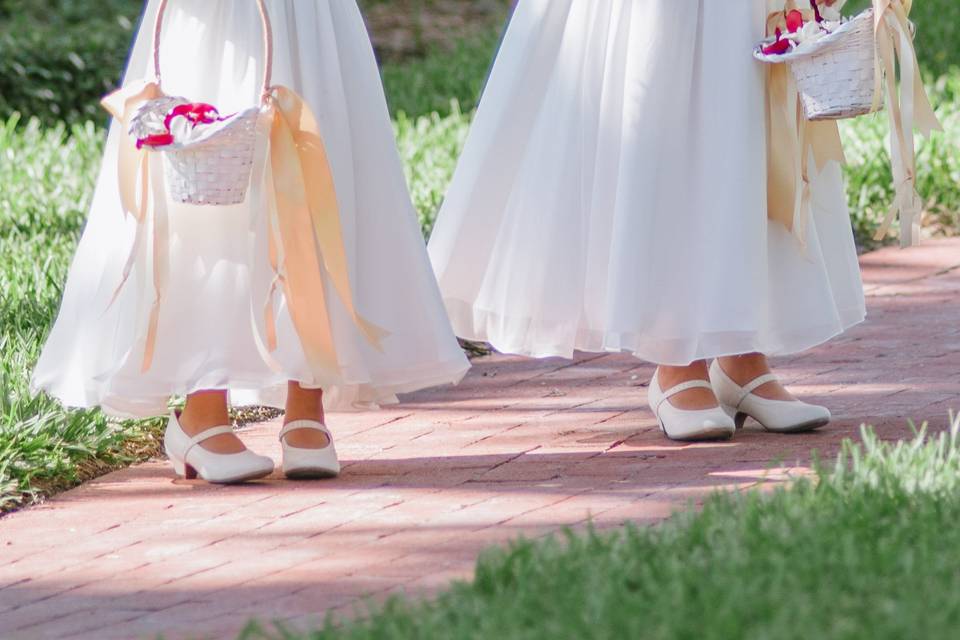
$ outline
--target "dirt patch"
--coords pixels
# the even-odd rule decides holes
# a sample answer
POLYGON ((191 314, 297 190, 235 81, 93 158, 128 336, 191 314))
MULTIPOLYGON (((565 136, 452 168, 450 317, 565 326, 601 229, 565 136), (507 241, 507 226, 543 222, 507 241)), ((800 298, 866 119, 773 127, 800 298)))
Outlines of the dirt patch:
POLYGON ((431 50, 449 48, 459 39, 467 38, 504 24, 514 0, 363 0, 361 3, 375 49, 382 60, 394 60, 420 56, 431 50))

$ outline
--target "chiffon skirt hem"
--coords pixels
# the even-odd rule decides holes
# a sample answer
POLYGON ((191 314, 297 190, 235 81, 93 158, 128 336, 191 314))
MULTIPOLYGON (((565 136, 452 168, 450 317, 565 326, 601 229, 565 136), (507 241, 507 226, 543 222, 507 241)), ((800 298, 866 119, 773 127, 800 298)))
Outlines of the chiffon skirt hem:
POLYGON ((480 309, 468 301, 446 298, 445 304, 459 336, 467 340, 489 343, 497 352, 535 358, 559 357, 573 360, 575 352, 602 353, 626 353, 649 362, 671 366, 685 366, 695 361, 751 353, 779 356, 799 353, 829 341, 865 320, 864 309, 858 305, 837 309, 837 316, 833 322, 765 335, 759 332, 735 331, 669 338, 652 338, 642 332, 618 332, 553 323, 545 324, 534 319, 506 317, 496 311, 480 309), (563 338, 549 339, 559 334, 563 338))
MULTIPOLYGON (((110 395, 96 389, 91 389, 75 397, 52 390, 68 406, 81 407, 98 406, 108 415, 122 419, 162 415, 168 411, 171 403, 198 391, 227 391, 232 406, 260 406, 285 409, 288 379, 281 375, 268 380, 259 376, 240 378, 227 371, 213 371, 200 380, 187 382, 171 381, 163 393, 153 396, 110 395)), ((394 370, 389 378, 381 377, 376 381, 346 380, 337 386, 324 389, 325 405, 341 412, 369 410, 397 404, 399 400, 398 395, 415 392, 422 389, 458 383, 468 371, 461 359, 455 358, 449 361, 425 366, 394 370)), ((308 389, 314 386, 308 381, 296 381, 308 389)))

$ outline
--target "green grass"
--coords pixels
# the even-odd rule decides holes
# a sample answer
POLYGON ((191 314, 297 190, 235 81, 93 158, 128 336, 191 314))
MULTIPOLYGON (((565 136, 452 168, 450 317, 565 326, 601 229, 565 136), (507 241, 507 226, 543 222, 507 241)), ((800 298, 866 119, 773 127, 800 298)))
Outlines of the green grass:
MULTIPOLYGON (((931 232, 953 234, 960 233, 960 156, 957 152, 960 147, 960 103, 956 98, 960 93, 960 70, 954 69, 930 85, 929 94, 945 131, 934 133, 928 140, 917 135, 917 179, 918 191, 925 200, 926 215, 925 222, 931 232)), ((889 123, 886 112, 845 122, 841 126, 848 163, 845 169, 849 207, 855 232, 862 245, 871 246, 871 237, 885 215, 893 199, 893 180, 888 149, 889 123)))
POLYGON ((382 74, 391 113, 395 115, 402 113, 411 118, 434 114, 445 116, 460 110, 471 113, 476 107, 500 41, 501 30, 495 29, 484 35, 471 38, 458 43, 452 51, 437 51, 426 56, 422 59, 397 63, 389 62, 383 65, 382 74))
POLYGON ((657 528, 629 527, 610 533, 567 534, 540 541, 519 541, 481 556, 473 582, 455 584, 431 602, 409 601, 398 597, 353 622, 329 620, 325 627, 312 632, 250 630, 244 637, 295 640, 478 639, 529 640, 565 638, 630 639, 762 640, 950 638, 960 634, 960 489, 960 424, 958 420, 948 433, 897 443, 882 443, 871 429, 864 429, 862 445, 847 441, 835 465, 820 468, 817 476, 768 493, 717 494, 707 499, 701 511, 682 512, 657 528))
POLYGON ((401 112, 395 122, 398 145, 410 187, 412 199, 417 209, 425 235, 429 235, 443 199, 445 190, 450 181, 469 129, 471 116, 460 111, 458 103, 452 102, 448 107, 451 113, 444 117, 437 114, 411 119, 401 112))
POLYGON ((14 118, 0 125, 0 297, 0 510, 14 507, 52 489, 68 486, 107 466, 125 461, 135 449, 149 446, 155 430, 149 423, 110 423, 98 411, 66 411, 46 395, 34 395, 29 388, 29 375, 58 307, 69 262, 85 218, 104 137, 93 125, 43 128, 36 121, 24 127, 14 118))
MULTIPOLYGON (((960 3, 950 0, 914 0, 911 20, 917 25, 917 52, 925 68, 932 76, 939 76, 960 63, 960 3)), ((852 13, 869 6, 871 0, 851 0, 845 13, 852 13)))

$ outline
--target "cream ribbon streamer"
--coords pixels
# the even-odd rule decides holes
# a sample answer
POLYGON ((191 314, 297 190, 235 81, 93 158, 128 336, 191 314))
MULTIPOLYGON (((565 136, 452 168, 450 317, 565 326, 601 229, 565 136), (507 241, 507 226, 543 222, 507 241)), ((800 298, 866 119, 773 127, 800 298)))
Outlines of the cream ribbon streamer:
MULTIPOLYGON (((334 182, 317 122, 303 98, 285 87, 274 87, 264 98, 264 116, 269 122, 269 173, 271 184, 266 185, 269 211, 269 261, 275 274, 264 312, 267 351, 274 352, 278 347, 274 300, 278 288, 283 288, 290 315, 313 374, 319 381, 336 379, 340 372, 329 312, 328 281, 363 338, 378 351, 387 332, 361 316, 355 305, 334 182)), ((139 149, 129 132, 131 120, 143 104, 164 95, 155 81, 134 83, 104 98, 103 105, 123 126, 118 159, 118 178, 123 211, 137 221, 136 235, 119 284, 110 304, 114 303, 145 248, 148 232, 152 237, 154 299, 146 332, 142 372, 150 369, 155 353, 160 307, 167 284, 168 226, 161 170, 151 169, 151 151, 139 149)))
POLYGON ((837 123, 827 121, 813 122, 806 120, 800 103, 798 90, 792 74, 786 65, 767 65, 768 81, 767 95, 769 104, 767 109, 768 169, 767 175, 768 217, 785 225, 802 245, 806 244, 807 223, 811 215, 812 195, 810 160, 812 156, 818 174, 832 161, 842 165, 846 162, 837 123))
POLYGON ((895 218, 899 213, 901 246, 905 247, 919 244, 923 205, 916 186, 916 151, 914 133, 915 128, 926 137, 942 128, 927 96, 914 47, 909 18, 913 0, 873 0, 877 49, 877 67, 874 103, 878 109, 883 99, 883 80, 886 76, 886 102, 891 124, 890 147, 895 193, 894 201, 875 237, 879 241, 886 236, 895 218), (898 91, 897 68, 900 72, 898 91))
MULTIPOLYGON (((846 160, 837 123, 832 121, 808 121, 804 115, 797 85, 787 64, 767 64, 767 114, 768 168, 767 177, 768 217, 785 225, 803 246, 807 243, 807 225, 811 215, 812 201, 811 173, 814 169, 819 175, 830 161, 845 165, 846 160), (810 166, 811 156, 815 166, 810 166)), ((767 21, 768 36, 778 27, 785 29, 784 11, 797 8, 795 0, 768 0, 770 10, 767 21)), ((804 10, 805 19, 813 19, 813 10, 804 10)))
MULTIPOLYGON (((891 121, 891 156, 895 185, 895 199, 877 235, 877 240, 885 237, 894 219, 900 214, 901 246, 911 246, 919 241, 922 203, 916 189, 915 145, 913 134, 915 126, 924 135, 941 128, 927 96, 914 49, 908 18, 913 0, 874 0, 877 54, 874 108, 878 111, 884 99, 883 82, 887 78, 886 102, 891 121), (900 68, 900 86, 909 89, 898 92, 896 69, 900 68)), ((809 160, 812 154, 818 173, 830 161, 846 163, 836 121, 806 121, 792 73, 785 64, 767 65, 768 81, 768 216, 786 225, 803 244, 806 238, 806 223, 810 216, 811 192, 809 160)), ((767 22, 768 35, 783 24, 784 8, 770 12, 767 22)), ((796 0, 786 0, 785 9, 797 8, 796 0)), ((770 0, 769 5, 773 10, 783 0, 770 0)), ((807 20, 812 13, 804 10, 807 20)))

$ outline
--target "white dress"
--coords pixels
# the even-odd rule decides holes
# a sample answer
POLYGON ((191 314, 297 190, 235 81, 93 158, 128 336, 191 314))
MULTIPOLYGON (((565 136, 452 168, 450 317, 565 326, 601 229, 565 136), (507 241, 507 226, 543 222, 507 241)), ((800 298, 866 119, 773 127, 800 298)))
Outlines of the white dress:
POLYGON ((628 352, 657 363, 683 365, 697 359, 756 351, 772 354, 796 352, 824 342, 865 318, 864 297, 839 166, 832 164, 814 180, 814 208, 805 251, 784 226, 768 221, 766 204, 765 73, 750 53, 764 33, 766 0, 523 0, 514 14, 428 248, 457 335, 489 342, 500 351, 535 356, 572 356, 574 350, 628 352))
MULTIPOLYGON (((258 347, 252 317, 263 305, 272 275, 262 239, 250 238, 267 223, 249 202, 233 207, 203 207, 170 204, 170 284, 162 303, 154 363, 146 373, 141 372, 145 339, 143 328, 154 292, 135 271, 116 304, 110 304, 133 240, 135 223, 124 218, 119 198, 116 164, 120 127, 113 123, 88 223, 69 275, 60 313, 34 373, 34 385, 73 407, 101 406, 108 413, 124 416, 164 415, 171 397, 207 389, 228 389, 235 403, 283 406, 287 379, 316 386, 285 306, 278 313, 279 345, 271 368, 258 347)), ((335 182, 356 304, 361 315, 389 332, 381 353, 365 342, 334 295, 329 309, 341 379, 325 388, 326 405, 332 410, 390 404, 398 393, 461 380, 469 365, 451 330, 438 293, 398 155, 377 66, 361 14, 354 0, 267 0, 277 42, 273 81, 303 95, 318 119, 335 182)), ((263 71, 262 28, 255 2, 228 0, 172 0, 161 41, 164 91, 213 104, 225 114, 256 105, 263 71)), ((159 1, 149 1, 124 82, 146 78, 151 67, 152 28, 159 1)))

